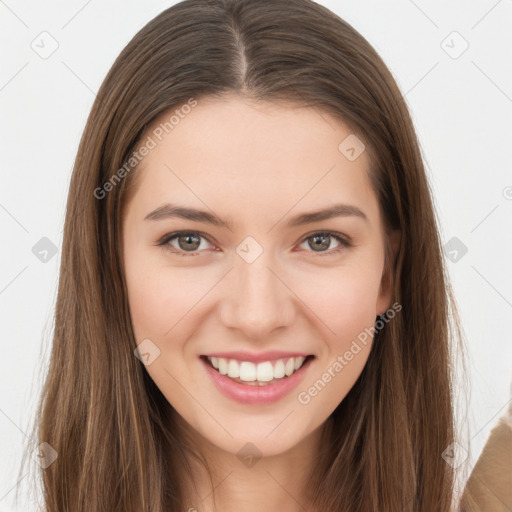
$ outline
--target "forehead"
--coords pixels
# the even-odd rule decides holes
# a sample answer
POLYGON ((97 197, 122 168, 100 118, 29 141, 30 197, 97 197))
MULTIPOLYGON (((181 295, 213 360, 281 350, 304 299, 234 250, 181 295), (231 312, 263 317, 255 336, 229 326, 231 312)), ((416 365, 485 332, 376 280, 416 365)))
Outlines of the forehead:
POLYGON ((180 110, 179 106, 160 114, 142 136, 143 141, 151 141, 152 147, 137 168, 135 200, 149 208, 168 201, 187 203, 192 206, 226 207, 232 206, 257 216, 278 210, 283 213, 299 203, 302 208, 323 206, 342 201, 364 208, 369 217, 378 216, 377 201, 369 180, 369 155, 362 148, 352 131, 345 123, 318 109, 281 102, 257 102, 236 97, 220 98, 207 97, 198 100, 194 107, 180 110), (354 146, 357 158, 353 158, 354 152, 345 152, 354 146))

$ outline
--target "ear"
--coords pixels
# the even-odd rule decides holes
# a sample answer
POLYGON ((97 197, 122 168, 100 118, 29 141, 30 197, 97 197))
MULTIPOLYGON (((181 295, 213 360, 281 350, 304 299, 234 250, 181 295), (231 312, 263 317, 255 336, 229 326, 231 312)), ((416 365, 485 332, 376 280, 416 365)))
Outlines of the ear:
POLYGON ((382 276, 376 308, 376 315, 381 315, 391 307, 393 298, 394 279, 393 270, 399 246, 400 246, 401 234, 399 230, 394 230, 387 234, 386 257, 385 264, 382 276))

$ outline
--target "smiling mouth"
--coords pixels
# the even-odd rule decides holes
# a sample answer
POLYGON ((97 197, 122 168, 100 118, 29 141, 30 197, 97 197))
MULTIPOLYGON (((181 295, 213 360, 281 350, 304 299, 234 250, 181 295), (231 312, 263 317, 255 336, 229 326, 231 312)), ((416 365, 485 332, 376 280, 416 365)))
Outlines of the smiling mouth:
POLYGON ((217 357, 200 356, 212 369, 238 383, 255 386, 263 386, 270 385, 285 380, 300 369, 315 356, 309 355, 306 357, 290 357, 257 363, 217 357))

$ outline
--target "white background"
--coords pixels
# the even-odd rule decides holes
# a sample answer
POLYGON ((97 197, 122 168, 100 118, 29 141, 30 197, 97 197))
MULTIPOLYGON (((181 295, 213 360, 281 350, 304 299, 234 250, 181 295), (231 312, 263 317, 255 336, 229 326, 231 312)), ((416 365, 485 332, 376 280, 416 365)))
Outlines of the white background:
MULTIPOLYGON (((466 464, 473 465, 490 431, 510 401, 512 373, 512 257, 512 171, 510 151, 512 139, 512 1, 395 1, 361 0, 357 2, 321 0, 323 4, 350 23, 374 46, 391 70, 407 100, 419 136, 441 224, 443 243, 456 236, 469 250, 455 263, 447 260, 469 349, 471 388, 468 423, 471 454, 466 464), (470 46, 457 58, 451 58, 464 46, 456 31, 470 46)), ((46 1, 0 0, 0 107, 1 148, 0 227, 2 235, 0 258, 1 391, 0 396, 0 511, 11 511, 21 454, 37 400, 46 361, 52 325, 67 188, 78 143, 97 90, 117 55, 139 29, 173 2, 99 0, 46 1), (56 51, 45 60, 30 47, 45 30, 59 43, 56 51), (44 264, 32 252, 33 245, 46 236, 56 245, 58 253, 44 264)))

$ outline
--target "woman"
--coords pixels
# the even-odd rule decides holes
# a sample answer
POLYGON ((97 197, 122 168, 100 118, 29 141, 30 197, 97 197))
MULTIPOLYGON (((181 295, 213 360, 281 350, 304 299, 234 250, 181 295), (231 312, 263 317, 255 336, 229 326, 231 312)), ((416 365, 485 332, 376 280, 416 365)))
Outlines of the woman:
POLYGON ((404 99, 385 64, 361 34, 328 10, 309 0, 186 0, 171 7, 147 24, 122 51, 100 88, 80 144, 68 196, 52 356, 40 408, 37 439, 56 452, 42 471, 46 511, 304 510, 414 512, 448 511, 452 505, 454 469, 442 455, 455 440, 450 365, 451 313, 458 325, 444 268, 436 217, 416 135, 404 99))

